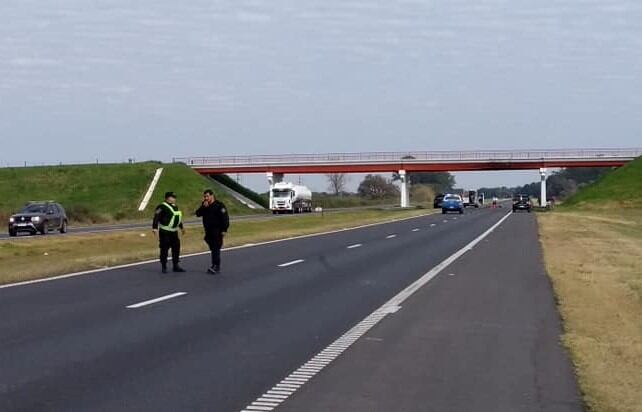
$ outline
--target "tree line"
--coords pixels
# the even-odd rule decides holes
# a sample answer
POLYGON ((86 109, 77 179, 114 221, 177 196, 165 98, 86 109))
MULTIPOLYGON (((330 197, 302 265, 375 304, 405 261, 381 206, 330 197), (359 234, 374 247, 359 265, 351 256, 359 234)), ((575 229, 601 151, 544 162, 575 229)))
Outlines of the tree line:
MULTIPOLYGON (((547 197, 551 198, 562 199, 570 197, 580 188, 596 181, 611 170, 611 168, 605 167, 593 167, 589 168, 573 168, 563 169, 552 173, 547 179, 547 197)), ((540 198, 540 182, 535 182, 524 185, 511 187, 502 186, 500 187, 483 187, 478 190, 487 196, 510 197, 514 194, 519 193, 527 194, 533 197, 540 198)))

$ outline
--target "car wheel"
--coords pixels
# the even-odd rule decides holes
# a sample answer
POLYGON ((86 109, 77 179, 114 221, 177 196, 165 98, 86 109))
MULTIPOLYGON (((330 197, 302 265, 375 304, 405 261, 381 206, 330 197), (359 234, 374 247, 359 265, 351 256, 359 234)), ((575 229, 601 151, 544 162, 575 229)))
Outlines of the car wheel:
POLYGON ((17 235, 17 231, 13 230, 9 230, 9 232, 8 232, 10 237, 16 237, 17 235))
POLYGON ((464 213, 463 209, 460 209, 459 212, 459 214, 463 214, 464 213))
POLYGON ((46 220, 39 229, 39 231, 42 235, 46 235, 48 231, 48 226, 46 220))
POLYGON ((446 214, 446 210, 442 209, 442 214, 446 214))
POLYGON ((61 234, 63 234, 67 232, 67 227, 68 225, 66 220, 63 220, 62 224, 59 230, 61 234))

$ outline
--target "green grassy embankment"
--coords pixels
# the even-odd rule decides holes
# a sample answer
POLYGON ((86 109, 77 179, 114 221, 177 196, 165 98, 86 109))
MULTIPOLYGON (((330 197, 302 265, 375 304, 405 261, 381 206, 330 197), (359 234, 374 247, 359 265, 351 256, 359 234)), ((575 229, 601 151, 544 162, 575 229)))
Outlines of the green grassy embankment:
MULTIPOLYGON (((66 209, 73 224, 106 223, 124 221, 139 221, 149 219, 155 205, 162 201, 164 193, 171 190, 177 193, 179 206, 188 211, 196 208, 201 201, 203 189, 212 187, 212 183, 183 164, 163 164, 156 162, 145 162, 132 164, 113 164, 8 168, 0 168, 0 218, 4 221, 11 214, 19 210, 26 202, 34 200, 54 200, 60 202, 66 209), (138 207, 158 167, 164 169, 151 201, 145 211, 139 212, 138 207)), ((225 203, 232 214, 250 214, 254 212, 222 191, 216 195, 225 203)))
POLYGON ((548 273, 552 280, 564 326, 563 342, 570 352, 587 407, 590 411, 611 412, 642 412, 642 309, 642 158, 633 162, 606 175, 596 183, 581 190, 552 213, 538 214, 540 233, 548 273))

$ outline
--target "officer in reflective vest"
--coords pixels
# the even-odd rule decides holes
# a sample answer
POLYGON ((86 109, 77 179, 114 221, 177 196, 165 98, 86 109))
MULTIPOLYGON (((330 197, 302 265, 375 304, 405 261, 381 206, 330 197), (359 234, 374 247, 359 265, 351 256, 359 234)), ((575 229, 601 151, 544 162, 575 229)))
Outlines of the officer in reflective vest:
POLYGON ((168 250, 172 249, 173 272, 186 272, 179 266, 180 248, 180 239, 178 233, 179 229, 185 234, 182 218, 182 213, 176 205, 176 194, 172 191, 165 193, 165 201, 156 207, 153 222, 153 231, 159 240, 160 254, 160 260, 163 273, 167 273, 168 250))

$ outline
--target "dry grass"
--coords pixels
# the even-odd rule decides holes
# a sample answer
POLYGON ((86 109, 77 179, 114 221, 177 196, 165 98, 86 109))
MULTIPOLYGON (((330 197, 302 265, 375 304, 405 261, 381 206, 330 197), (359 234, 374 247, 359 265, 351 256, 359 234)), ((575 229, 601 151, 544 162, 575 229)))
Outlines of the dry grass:
MULTIPOLYGON (((156 258, 158 254, 157 243, 150 231, 134 230, 118 232, 40 237, 0 242, 0 284, 53 276, 76 271, 106 267, 126 263, 156 258)), ((433 212, 422 210, 366 210, 362 211, 342 212, 322 215, 316 214, 284 219, 273 219, 265 221, 247 221, 233 222, 226 240, 226 246, 234 246, 253 242, 270 240, 396 219, 427 214, 433 212)), ((205 251, 206 247, 203 241, 203 232, 201 226, 191 226, 182 240, 182 248, 183 254, 205 251)))
POLYGON ((556 212, 539 215, 541 241, 543 245, 547 268, 554 285, 565 327, 563 341, 571 352, 585 400, 591 410, 603 412, 619 411, 624 412, 642 411, 642 213, 638 210, 629 210, 622 213, 615 211, 593 211, 565 213, 556 212))

